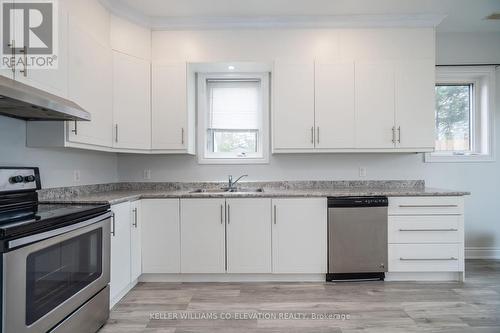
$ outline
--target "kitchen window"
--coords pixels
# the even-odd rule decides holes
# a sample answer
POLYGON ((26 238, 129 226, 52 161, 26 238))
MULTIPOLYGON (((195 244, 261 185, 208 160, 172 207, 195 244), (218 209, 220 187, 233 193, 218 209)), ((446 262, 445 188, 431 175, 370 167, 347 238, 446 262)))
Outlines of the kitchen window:
POLYGON ((493 149, 495 78, 495 69, 491 67, 471 67, 438 67, 436 73, 435 99, 436 123, 436 135, 435 152, 426 154, 426 162, 461 162, 490 161, 494 160, 493 149))
POLYGON ((199 162, 206 164, 239 164, 268 163, 269 117, 269 83, 268 74, 238 74, 234 73, 214 74, 200 74, 198 76, 198 89, 199 153, 199 162))

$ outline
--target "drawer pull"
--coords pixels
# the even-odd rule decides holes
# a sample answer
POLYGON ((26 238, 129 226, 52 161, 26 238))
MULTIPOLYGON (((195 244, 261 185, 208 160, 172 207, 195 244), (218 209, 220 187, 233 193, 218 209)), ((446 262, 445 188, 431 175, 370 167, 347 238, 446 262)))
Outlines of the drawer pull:
POLYGON ((448 204, 450 205, 446 205, 442 204, 444 205, 399 205, 400 208, 454 208, 458 207, 458 205, 448 204))
POLYGON ((448 229, 399 229, 400 232, 417 232, 421 231, 426 232, 430 232, 434 231, 438 232, 443 231, 441 232, 453 231, 457 231, 459 230, 454 228, 450 228, 448 229))
POLYGON ((455 261, 459 259, 455 257, 443 258, 406 258, 400 257, 400 260, 403 261, 455 261))

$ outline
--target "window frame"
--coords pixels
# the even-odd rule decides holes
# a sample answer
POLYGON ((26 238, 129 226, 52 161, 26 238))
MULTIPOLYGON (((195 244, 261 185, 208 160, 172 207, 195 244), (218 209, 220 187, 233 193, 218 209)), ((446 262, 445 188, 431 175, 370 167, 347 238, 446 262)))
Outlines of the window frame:
POLYGON ((463 152, 455 151, 436 151, 425 154, 425 162, 488 162, 495 161, 494 149, 495 135, 494 127, 495 123, 495 79, 496 71, 494 66, 446 66, 446 67, 436 67, 436 79, 435 86, 442 85, 472 85, 470 120, 470 151, 463 152))
POLYGON ((268 164, 270 151, 269 143, 270 115, 270 108, 269 73, 253 73, 249 72, 241 73, 197 73, 197 99, 198 140, 198 164, 268 164), (216 79, 225 80, 260 80, 260 96, 262 109, 262 113, 261 117, 262 121, 261 134, 257 136, 257 143, 258 155, 241 157, 235 157, 234 154, 212 153, 208 151, 208 124, 207 117, 209 113, 207 80, 218 80, 216 79))

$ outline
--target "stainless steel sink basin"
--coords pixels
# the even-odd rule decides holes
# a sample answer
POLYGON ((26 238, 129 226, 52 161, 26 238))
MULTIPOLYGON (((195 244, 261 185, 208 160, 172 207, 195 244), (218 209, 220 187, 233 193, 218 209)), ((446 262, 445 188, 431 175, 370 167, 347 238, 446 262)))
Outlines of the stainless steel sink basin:
POLYGON ((222 188, 220 189, 196 189, 188 193, 204 193, 208 194, 213 193, 217 194, 220 193, 261 193, 265 191, 261 188, 238 188, 234 189, 222 188))

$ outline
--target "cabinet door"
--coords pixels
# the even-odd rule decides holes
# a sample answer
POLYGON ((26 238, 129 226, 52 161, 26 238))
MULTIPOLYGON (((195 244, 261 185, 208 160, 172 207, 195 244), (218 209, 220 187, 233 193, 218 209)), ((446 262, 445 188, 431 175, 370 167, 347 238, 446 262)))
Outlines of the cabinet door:
POLYGON ((398 63, 396 69, 396 84, 395 88, 397 137, 397 147, 402 148, 424 148, 433 149, 435 144, 435 64, 433 60, 415 60, 411 62, 398 63))
POLYGON ((273 259, 273 273, 326 273, 327 263, 327 202, 325 198, 292 198, 288 199, 272 199, 273 211, 272 237, 273 259))
MULTIPOLYGON (((7 38, 1 38, 1 46, 2 50, 10 50, 9 53, 2 53, 2 66, 0 66, 0 76, 2 76, 10 79, 14 79, 14 71, 15 71, 12 61, 13 61, 12 54, 12 49, 13 41, 15 45, 15 33, 16 29, 13 29, 13 31, 10 31, 10 36, 7 38)), ((4 13, 3 12, 4 8, 3 3, 0 7, 0 13, 3 22, 4 13)), ((12 19, 11 28, 15 26, 15 16, 17 15, 12 15, 11 18, 12 19)))
POLYGON ((101 44, 86 32, 85 28, 80 26, 70 18, 69 25, 69 37, 68 41, 69 49, 68 82, 68 97, 86 110, 91 114, 91 122, 68 122, 68 140, 74 142, 108 147, 112 147, 112 55, 109 47, 101 44))
POLYGON ((185 199, 180 201, 181 210, 181 273, 221 273, 225 272, 225 199, 185 199))
POLYGON ((273 75, 274 85, 273 136, 273 149, 305 149, 314 147, 314 61, 308 62, 294 62, 276 61, 273 75))
POLYGON ((113 51, 113 117, 115 125, 115 134, 113 146, 119 148, 142 149, 150 149, 151 145, 151 120, 150 97, 150 62, 115 51, 113 51))
POLYGON ((227 216, 226 220, 227 224, 227 273, 271 273, 271 199, 262 198, 264 199, 256 198, 253 199, 244 198, 240 199, 226 199, 227 212, 227 216))
POLYGON ((316 133, 316 148, 336 149, 349 148, 355 148, 355 113, 354 104, 355 100, 354 93, 354 62, 336 63, 315 62, 315 111, 316 133))
POLYGON ((131 250, 130 260, 131 264, 131 281, 137 280, 142 273, 142 269, 141 236, 142 223, 141 216, 141 201, 135 201, 130 204, 131 232, 131 238, 130 242, 131 250))
POLYGON ((112 205, 111 209, 114 214, 114 217, 112 221, 111 251, 110 299, 113 300, 120 295, 120 293, 131 283, 131 265, 130 258, 131 248, 130 241, 131 231, 130 224, 131 220, 130 215, 130 202, 112 205))
POLYGON ((380 62, 382 63, 356 63, 355 68, 355 94, 356 116, 356 148, 373 149, 394 148, 393 133, 395 111, 394 100, 394 67, 392 63, 380 62))
POLYGON ((142 212, 141 216, 142 228, 142 269, 143 273, 180 273, 180 232, 179 209, 179 199, 144 199, 141 204, 142 212))
POLYGON ((175 63, 173 64, 153 64, 152 69, 152 149, 182 150, 186 150, 187 126, 187 67, 186 63, 175 63))
MULTIPOLYGON (((40 68, 29 68, 25 73, 23 64, 17 64, 15 80, 61 97, 67 97, 68 87, 68 15, 63 1, 58 2, 58 36, 57 53, 55 54, 57 57, 57 66, 53 68, 42 69, 40 68)), ((28 41, 24 39, 25 45, 28 41)), ((21 47, 19 44, 17 47, 21 47)))

